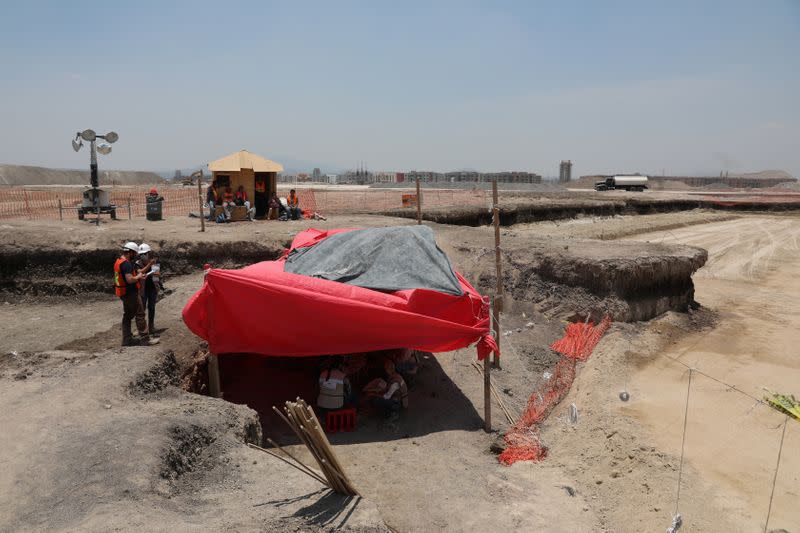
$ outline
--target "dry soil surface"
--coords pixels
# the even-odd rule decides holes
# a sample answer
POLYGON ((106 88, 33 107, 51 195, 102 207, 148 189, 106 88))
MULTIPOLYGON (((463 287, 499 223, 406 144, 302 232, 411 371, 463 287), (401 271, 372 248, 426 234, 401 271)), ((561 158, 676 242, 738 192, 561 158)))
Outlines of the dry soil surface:
MULTIPOLYGON (((707 275, 697 276, 698 299, 707 308, 691 315, 671 313, 652 323, 615 325, 588 362, 581 365, 574 388, 547 423, 544 434, 551 451, 546 462, 502 467, 488 449, 496 435, 482 432, 483 395, 480 378, 469 364, 475 353, 468 349, 428 359, 410 395, 412 410, 394 424, 365 419, 357 432, 333 438, 343 462, 366 499, 343 502, 281 463, 244 447, 243 440, 224 428, 224 420, 246 420, 246 413, 229 413, 224 402, 167 388, 152 395, 132 394, 127 385, 156 361, 160 349, 113 348, 119 341, 119 303, 113 300, 61 298, 36 303, 5 294, 0 309, 2 364, 0 375, 0 426, 13 429, 0 435, 0 529, 253 529, 295 531, 344 527, 381 532, 380 517, 399 531, 652 531, 667 528, 674 510, 686 376, 683 367, 663 371, 658 353, 680 352, 719 330, 718 339, 703 357, 703 369, 756 395, 761 384, 789 393, 798 381, 793 349, 797 322, 791 302, 797 290, 797 219, 789 217, 749 217, 706 225, 706 213, 638 216, 637 227, 675 227, 676 222, 701 224, 639 239, 665 241, 669 235, 712 249, 707 275), (205 465, 175 479, 160 477, 164 458, 187 440, 173 427, 206 427, 214 442, 201 445, 191 464, 205 465), (747 318, 728 328, 727 306, 762 321, 746 331, 747 318), (577 426, 566 423, 564 415, 571 402, 581 412, 577 426), (724 272, 749 273, 750 278, 722 279, 724 272), (627 386, 631 401, 623 404, 616 394, 627 386), (749 294, 761 294, 761 299, 747 303, 749 294), (758 379, 746 387, 751 371, 758 379)), ((758 528, 769 492, 761 485, 776 457, 775 422, 766 422, 769 443, 763 451, 735 440, 722 443, 746 454, 732 459, 741 469, 706 464, 714 452, 700 446, 715 435, 702 433, 708 418, 702 409, 690 420, 681 509, 690 531, 749 531, 758 528), (766 457, 757 469, 747 462, 751 456, 766 457)), ((197 234, 198 220, 172 220, 150 224, 134 220, 93 227, 75 222, 5 222, 2 242, 44 247, 53 242, 76 241, 83 250, 127 239, 219 243, 246 239, 277 246, 312 222, 211 226, 206 234, 197 234)), ((511 301, 503 315, 503 370, 492 373, 510 408, 518 413, 555 359, 545 346, 559 336, 564 323, 546 318, 533 305, 511 301)), ((173 292, 158 305, 163 345, 187 356, 200 344, 180 322, 180 308, 203 280, 199 270, 166 280, 173 292)), ((782 467, 770 526, 796 530, 797 465, 788 459, 782 467)), ((437 227, 458 269, 474 267, 476 257, 458 250, 468 234, 473 247, 492 248, 492 230, 437 227)), ((776 417, 758 405, 751 414, 732 406, 734 393, 702 385, 722 398, 711 412, 722 422, 731 417, 776 417)), ((322 228, 409 223, 380 217, 338 217, 312 224, 322 228)), ((785 451, 797 446, 797 431, 789 428, 785 451)), ((508 427, 495 408, 494 428, 508 427)), ((209 440, 201 429, 188 442, 209 440)))

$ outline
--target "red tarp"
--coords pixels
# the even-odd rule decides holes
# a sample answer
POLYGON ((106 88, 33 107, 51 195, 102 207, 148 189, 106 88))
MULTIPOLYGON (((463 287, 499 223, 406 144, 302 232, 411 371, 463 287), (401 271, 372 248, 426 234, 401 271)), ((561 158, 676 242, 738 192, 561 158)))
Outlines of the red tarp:
POLYGON ((262 262, 237 270, 211 269, 206 275, 203 287, 191 297, 183 310, 183 318, 190 330, 208 342, 213 353, 251 353, 272 356, 308 356, 357 353, 399 348, 408 348, 432 352, 452 351, 477 343, 478 358, 483 359, 498 347, 489 333, 490 322, 488 298, 482 297, 460 274, 456 274, 464 294, 456 296, 425 289, 406 290, 387 293, 336 282, 284 272, 285 257, 292 249, 313 245, 333 234, 353 229, 318 230, 310 229, 297 234, 290 248, 279 260, 262 262))

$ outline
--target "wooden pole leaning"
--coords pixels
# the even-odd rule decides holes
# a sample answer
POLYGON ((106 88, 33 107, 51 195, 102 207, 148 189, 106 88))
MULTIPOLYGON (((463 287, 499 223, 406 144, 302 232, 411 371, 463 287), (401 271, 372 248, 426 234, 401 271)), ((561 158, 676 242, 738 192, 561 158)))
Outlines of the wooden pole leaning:
POLYGON ((417 224, 421 226, 421 207, 422 199, 420 189, 419 175, 416 178, 416 194, 417 216, 417 224))

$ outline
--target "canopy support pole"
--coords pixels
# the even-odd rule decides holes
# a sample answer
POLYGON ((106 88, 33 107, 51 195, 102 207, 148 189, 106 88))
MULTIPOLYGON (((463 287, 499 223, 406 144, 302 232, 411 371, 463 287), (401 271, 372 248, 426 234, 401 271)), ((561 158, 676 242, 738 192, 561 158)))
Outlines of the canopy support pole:
MULTIPOLYGON (((498 196, 497 179, 492 180, 493 206, 493 217, 495 248, 496 278, 496 289, 492 307, 492 312, 493 334, 499 350, 500 344, 500 312, 502 311, 503 295, 503 288, 501 258, 500 237, 500 212, 498 202, 498 196)), ((495 353, 492 360, 492 366, 497 369, 501 369, 499 359, 495 353)))
POLYGON ((217 398, 223 397, 222 396, 219 363, 217 354, 209 353, 207 360, 209 392, 210 396, 217 398))

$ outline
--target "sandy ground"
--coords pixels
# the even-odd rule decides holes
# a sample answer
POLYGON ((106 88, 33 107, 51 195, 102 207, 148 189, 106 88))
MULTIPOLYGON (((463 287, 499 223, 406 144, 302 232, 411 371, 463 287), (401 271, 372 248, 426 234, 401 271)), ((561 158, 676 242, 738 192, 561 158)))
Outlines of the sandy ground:
MULTIPOLYGON (((796 304, 800 291, 800 217, 750 217, 735 221, 636 237, 697 245, 709 250, 709 263, 695 275, 697 301, 720 312, 715 328, 686 336, 667 346, 662 352, 729 384, 757 398, 763 397, 763 388, 797 395, 800 382, 800 307, 796 304)), ((763 529, 779 443, 783 417, 776 412, 701 375, 693 375, 686 443, 686 458, 717 491, 717 496, 743 530, 763 529)), ((687 369, 662 356, 630 375, 631 390, 640 400, 631 404, 631 414, 652 432, 662 449, 679 449, 681 419, 688 381, 687 369)), ((800 423, 789 420, 769 527, 794 530, 800 522, 800 456, 795 452, 800 444, 800 423)), ((698 487, 686 486, 682 495, 684 513, 702 513, 703 509, 697 505, 698 487)))
POLYGON ((667 213, 647 215, 634 215, 606 217, 593 217, 589 216, 566 220, 521 224, 517 224, 510 228, 502 230, 508 235, 522 237, 535 237, 540 236, 570 238, 584 238, 589 239, 612 240, 643 233, 651 232, 657 228, 661 231, 665 232, 669 230, 713 222, 737 219, 738 215, 701 209, 678 213, 667 213))

